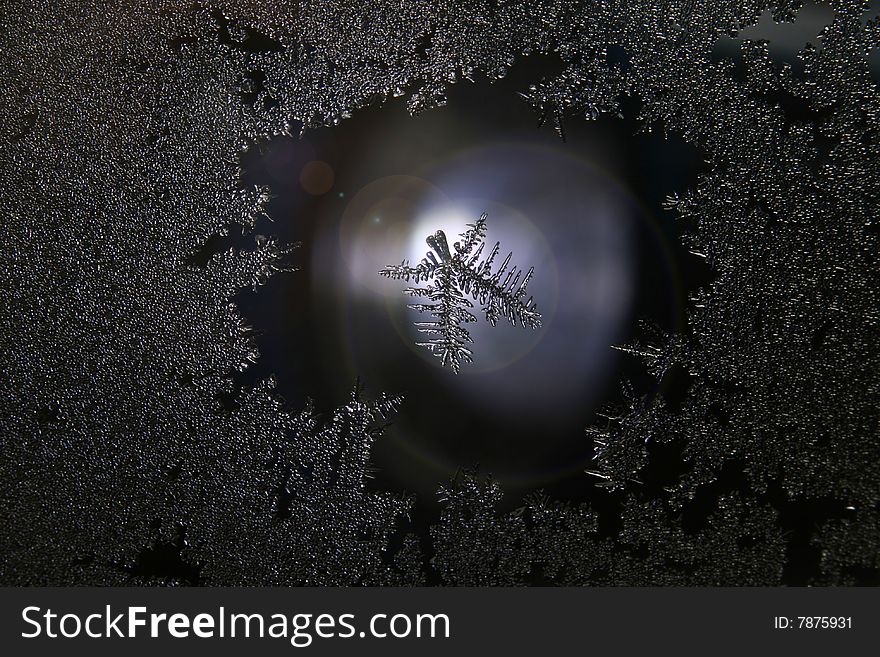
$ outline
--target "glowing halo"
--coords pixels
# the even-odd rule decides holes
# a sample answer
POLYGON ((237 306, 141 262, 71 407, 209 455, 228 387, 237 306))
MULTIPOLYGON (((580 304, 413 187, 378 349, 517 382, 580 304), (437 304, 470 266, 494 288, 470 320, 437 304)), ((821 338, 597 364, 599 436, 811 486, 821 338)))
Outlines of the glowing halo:
MULTIPOLYGON (((610 348, 633 319, 628 315, 639 265, 634 245, 636 226, 648 226, 661 251, 661 278, 679 280, 664 237, 654 218, 620 181, 585 158, 559 147, 527 142, 498 142, 453 152, 402 174, 382 176, 360 187, 337 216, 329 218, 320 235, 322 248, 313 259, 316 285, 338 302, 335 318, 342 344, 336 346, 350 380, 361 375, 372 388, 407 394, 415 379, 429 377, 443 408, 464 404, 489 418, 521 417, 533 426, 552 421, 554 414, 580 412, 594 402, 619 355, 610 348), (475 339, 475 362, 456 375, 440 367, 438 359, 414 343, 420 338, 411 323, 420 316, 405 307, 410 300, 400 293, 404 285, 377 276, 379 268, 407 259, 416 263, 426 254, 425 236, 443 228, 451 241, 482 212, 488 212, 489 244, 500 241, 503 252, 512 251, 517 264, 536 267, 531 289, 545 320, 540 332, 508 326, 488 327, 481 319, 468 327, 475 339)), ((455 470, 463 461, 446 443, 424 439, 420 428, 426 414, 417 408, 428 401, 411 395, 384 438, 402 463, 417 464, 433 482, 455 470)), ((503 466, 491 464, 492 471, 511 485, 545 485, 587 466, 581 457, 565 461, 503 466)), ((516 442, 503 450, 528 455, 530 445, 516 442)), ((679 305, 682 292, 673 289, 668 302, 679 305)), ((435 419, 445 426, 451 416, 443 413, 435 419)), ((445 433, 453 439, 457 431, 451 424, 445 433)), ((419 488, 418 475, 406 485, 419 488)))
POLYGON ((436 186, 421 178, 405 175, 393 175, 374 180, 360 189, 347 203, 339 225, 339 248, 349 271, 349 282, 358 287, 362 286, 379 294, 389 294, 393 287, 378 276, 378 270, 391 262, 400 261, 405 255, 410 236, 417 219, 419 206, 426 199, 443 202, 447 198, 436 186))

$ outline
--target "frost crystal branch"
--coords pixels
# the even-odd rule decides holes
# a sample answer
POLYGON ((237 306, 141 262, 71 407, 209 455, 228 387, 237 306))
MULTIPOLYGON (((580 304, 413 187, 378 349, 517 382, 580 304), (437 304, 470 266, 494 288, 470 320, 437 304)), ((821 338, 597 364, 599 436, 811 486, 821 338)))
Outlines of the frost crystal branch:
POLYGON ((438 337, 416 344, 427 348, 440 359, 443 366, 450 366, 457 374, 463 362, 472 362, 473 350, 466 345, 474 342, 469 332, 461 325, 477 321, 469 309, 474 305, 466 296, 470 296, 481 304, 486 319, 493 327, 502 316, 512 324, 535 329, 541 327, 541 315, 536 309, 532 296, 526 299, 528 284, 534 273, 534 267, 525 272, 510 264, 512 253, 508 254, 498 269, 492 274, 492 265, 499 252, 500 245, 497 241, 487 257, 481 259, 485 245, 487 215, 483 213, 478 220, 460 235, 461 241, 454 244, 454 254, 450 251, 445 233, 441 229, 425 239, 430 249, 418 265, 412 268, 406 259, 399 265, 391 265, 381 270, 380 275, 397 280, 413 281, 417 284, 423 281, 432 281, 425 287, 410 287, 403 291, 410 296, 427 298, 429 302, 410 304, 408 308, 433 315, 435 321, 414 323, 419 332, 438 337))

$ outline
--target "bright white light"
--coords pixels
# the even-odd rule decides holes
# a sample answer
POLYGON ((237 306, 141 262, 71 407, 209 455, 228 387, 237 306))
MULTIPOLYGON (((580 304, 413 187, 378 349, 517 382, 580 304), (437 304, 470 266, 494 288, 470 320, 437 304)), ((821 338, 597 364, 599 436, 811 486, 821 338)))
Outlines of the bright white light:
POLYGON ((431 209, 420 215, 411 233, 406 256, 413 265, 420 262, 425 256, 429 249, 425 239, 440 229, 446 234, 450 249, 454 253, 454 243, 459 240, 459 235, 468 230, 468 224, 473 224, 480 216, 468 212, 464 209, 450 206, 431 209))

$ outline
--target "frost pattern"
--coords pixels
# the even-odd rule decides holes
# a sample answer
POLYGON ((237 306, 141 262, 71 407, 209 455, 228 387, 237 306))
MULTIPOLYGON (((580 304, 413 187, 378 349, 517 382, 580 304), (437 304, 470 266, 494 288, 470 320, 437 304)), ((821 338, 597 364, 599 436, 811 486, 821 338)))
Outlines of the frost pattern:
POLYGON ((533 298, 525 299, 528 285, 534 273, 533 266, 524 275, 520 269, 510 266, 511 252, 493 274, 492 267, 501 247, 497 241, 487 257, 480 259, 485 245, 487 217, 485 213, 460 236, 462 240, 454 244, 455 254, 451 253, 445 233, 440 229, 426 239, 430 250, 416 267, 411 267, 405 259, 401 265, 392 265, 380 270, 379 274, 392 279, 419 282, 434 281, 426 287, 411 287, 404 290, 405 294, 416 297, 427 297, 432 303, 409 304, 408 308, 435 316, 436 321, 414 323, 419 332, 440 337, 415 344, 425 347, 440 358, 443 366, 449 366, 455 373, 459 372, 462 362, 472 362, 473 351, 465 345, 474 341, 462 324, 476 321, 476 317, 468 310, 474 305, 464 296, 469 294, 482 305, 486 320, 494 327, 502 316, 512 324, 534 329, 541 327, 541 315, 536 309, 533 298))
POLYGON ((430 1, 364 3, 220 0, 210 9, 171 0, 135 4, 36 0, 0 14, 0 42, 5 78, 0 106, 0 212, 4 228, 0 247, 0 518, 0 577, 4 584, 290 584, 419 583, 426 571, 416 537, 398 535, 410 504, 403 496, 371 490, 366 481, 378 407, 354 397, 321 422, 311 411, 297 413, 275 397, 271 380, 244 386, 239 375, 259 356, 250 329, 233 303, 234 292, 291 267, 296 255, 270 240, 206 255, 205 246, 237 223, 247 232, 265 207, 267 190, 243 188, 238 157, 243 150, 268 138, 343 121, 359 108, 401 95, 414 115, 444 105, 449 83, 498 78, 528 53, 553 54, 565 70, 522 91, 537 113, 564 135, 566 122, 617 115, 623 95, 637 99, 643 128, 677 134, 702 151, 710 168, 691 192, 670 200, 691 250, 711 267, 715 280, 692 297, 687 327, 677 335, 649 334, 628 349, 640 355, 660 383, 677 371, 690 379, 687 396, 676 408, 655 392, 629 389, 605 425, 595 427, 596 471, 616 502, 599 510, 536 498, 513 514, 497 512, 500 489, 471 474, 444 488, 444 514, 433 530, 432 571, 451 584, 540 583, 878 583, 880 475, 878 196, 880 181, 880 97, 866 59, 880 46, 880 24, 859 0, 831 0, 834 17, 821 36, 822 48, 804 45, 801 74, 771 61, 765 42, 744 40, 738 62, 712 60, 713 43, 756 23, 766 9, 778 20, 792 20, 800 0, 430 1), (671 450, 682 472, 671 481, 652 483, 648 475, 660 449, 671 450), (802 576, 788 557, 800 544, 814 556, 802 576), (173 555, 164 571, 153 566, 159 553, 173 555))
POLYGON ((472 472, 462 472, 439 492, 443 510, 439 524, 432 528, 435 554, 430 563, 448 585, 508 586, 539 585, 583 586, 588 585, 677 586, 759 585, 779 581, 783 568, 784 541, 773 508, 744 499, 737 494, 722 496, 701 530, 692 532, 665 502, 629 496, 623 504, 620 530, 612 537, 603 537, 599 531, 599 515, 587 505, 555 502, 540 493, 528 497, 523 506, 507 514, 496 511, 503 493, 496 482, 472 472))

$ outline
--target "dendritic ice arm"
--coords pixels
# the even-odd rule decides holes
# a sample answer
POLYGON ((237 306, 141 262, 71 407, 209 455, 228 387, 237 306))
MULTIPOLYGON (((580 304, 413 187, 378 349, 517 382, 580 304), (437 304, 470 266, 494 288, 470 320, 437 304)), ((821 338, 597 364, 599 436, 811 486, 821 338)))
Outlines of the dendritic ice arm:
POLYGON ((431 303, 411 304, 408 308, 432 314, 437 321, 414 323, 420 332, 440 337, 416 344, 427 348, 440 358, 443 366, 449 366, 458 373, 462 362, 472 362, 473 351, 465 345, 474 341, 462 324, 477 321, 469 310, 474 304, 465 297, 469 294, 482 305, 486 320, 494 326, 502 315, 512 324, 535 329, 541 327, 541 317, 531 297, 525 300, 528 284, 534 273, 533 267, 524 275, 521 269, 509 266, 513 254, 508 254, 497 271, 492 274, 492 264, 500 249, 500 243, 496 243, 488 257, 481 259, 485 244, 487 215, 485 213, 460 236, 461 240, 454 244, 454 254, 450 251, 445 233, 440 229, 425 240, 431 249, 417 267, 410 267, 407 261, 382 269, 379 274, 392 279, 418 282, 432 280, 428 287, 413 287, 405 289, 403 293, 416 297, 427 297, 431 303))
POLYGON ((487 231, 486 225, 487 221, 487 214, 484 212, 474 224, 468 224, 468 230, 460 234, 462 241, 455 243, 454 247, 458 255, 462 257, 470 256, 477 247, 484 242, 487 231))
POLYGON ((536 309, 532 298, 525 299, 528 285, 535 271, 531 267, 525 275, 517 267, 510 267, 512 253, 508 254, 499 269, 492 275, 492 264, 500 251, 500 243, 496 242, 487 259, 480 260, 485 245, 487 214, 483 213, 474 224, 469 225, 469 229, 459 236, 463 239, 455 244, 456 255, 450 259, 456 271, 459 286, 463 293, 471 295, 482 304, 486 319, 494 326, 502 315, 512 324, 535 329, 541 327, 541 315, 536 309))
POLYGON ((414 324, 419 332, 437 337, 416 344, 428 349, 435 355, 441 358, 441 365, 450 367, 456 374, 460 369, 462 362, 472 363, 473 350, 466 346, 474 341, 462 324, 476 321, 475 316, 466 309, 474 305, 455 287, 453 274, 447 266, 439 271, 434 284, 426 288, 409 288, 404 292, 410 295, 427 297, 432 303, 408 305, 413 310, 430 313, 437 320, 429 322, 418 322, 414 324))
POLYGON ((403 280, 408 282, 412 280, 417 283, 428 280, 433 277, 436 271, 436 265, 423 260, 418 266, 414 267, 409 266, 409 262, 405 260, 399 265, 389 265, 378 273, 383 276, 396 280, 403 280))
MULTIPOLYGON (((508 254, 501 266, 493 275, 491 271, 491 265, 499 250, 500 244, 496 243, 488 258, 476 266, 461 264, 458 272, 461 289, 466 294, 470 294, 482 304, 486 319, 494 326, 502 315, 512 324, 534 329, 541 328, 541 314, 537 311, 532 296, 525 300, 528 285, 534 273, 533 266, 525 274, 515 267, 509 268, 512 253, 508 254)), ((480 256, 477 252, 475 260, 480 256)))

